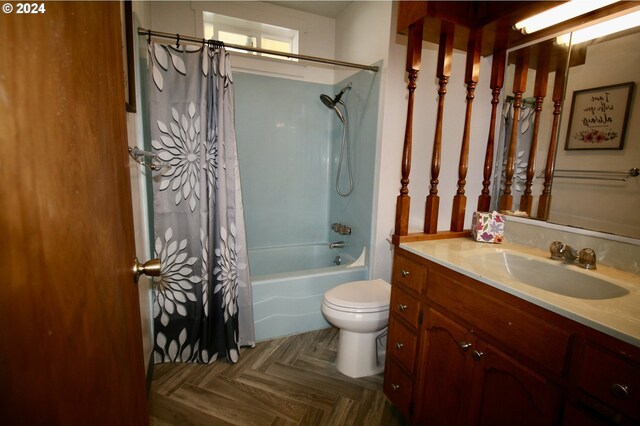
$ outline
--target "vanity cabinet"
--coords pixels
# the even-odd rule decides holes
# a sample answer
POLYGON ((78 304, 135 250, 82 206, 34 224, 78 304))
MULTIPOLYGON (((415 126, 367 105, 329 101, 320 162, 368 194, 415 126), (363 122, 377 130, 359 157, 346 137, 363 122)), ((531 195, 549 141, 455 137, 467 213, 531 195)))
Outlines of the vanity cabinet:
POLYGON ((554 313, 402 249, 396 249, 393 273, 386 367, 384 385, 385 394, 413 425, 563 425, 640 424, 640 369, 638 365, 640 350, 554 313))

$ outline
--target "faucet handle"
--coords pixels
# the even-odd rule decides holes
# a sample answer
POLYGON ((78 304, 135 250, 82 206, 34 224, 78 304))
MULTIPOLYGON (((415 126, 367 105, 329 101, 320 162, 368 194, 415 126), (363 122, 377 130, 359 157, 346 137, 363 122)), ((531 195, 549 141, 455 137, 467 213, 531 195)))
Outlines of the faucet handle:
POLYGON ((550 244, 550 245, 549 249, 551 254, 551 258, 557 260, 563 260, 563 253, 565 246, 565 244, 559 241, 555 241, 550 244))
POLYGON ((596 269, 596 255, 594 250, 590 248, 583 248, 579 253, 578 259, 578 263, 586 269, 592 269, 590 270, 596 269))

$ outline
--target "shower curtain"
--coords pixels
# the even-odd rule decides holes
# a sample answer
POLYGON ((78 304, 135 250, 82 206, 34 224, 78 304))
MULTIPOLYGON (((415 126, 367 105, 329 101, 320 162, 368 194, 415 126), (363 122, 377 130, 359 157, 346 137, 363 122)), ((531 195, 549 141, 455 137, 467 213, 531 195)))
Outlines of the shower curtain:
POLYGON ((195 46, 183 45, 179 47, 154 43, 149 43, 149 90, 152 149, 164 164, 153 178, 155 251, 161 262, 161 275, 154 283, 154 362, 190 362, 209 363, 224 356, 232 363, 237 361, 240 347, 255 345, 251 286, 249 277, 243 209, 239 176, 234 122, 233 83, 228 54, 224 49, 211 45, 195 46))
MULTIPOLYGON (((519 118, 515 156, 514 171, 512 181, 513 209, 517 209, 520 203, 520 199, 524 192, 526 180, 526 172, 529 159, 529 154, 533 133, 533 123, 535 116, 535 98, 528 98, 521 101, 521 108, 519 118)), ((513 123, 513 98, 509 96, 503 104, 502 117, 500 129, 500 140, 503 143, 499 146, 495 163, 495 184, 493 188, 492 199, 492 210, 498 210, 498 206, 500 195, 504 189, 504 182, 506 179, 506 164, 508 155, 508 151, 513 123)))

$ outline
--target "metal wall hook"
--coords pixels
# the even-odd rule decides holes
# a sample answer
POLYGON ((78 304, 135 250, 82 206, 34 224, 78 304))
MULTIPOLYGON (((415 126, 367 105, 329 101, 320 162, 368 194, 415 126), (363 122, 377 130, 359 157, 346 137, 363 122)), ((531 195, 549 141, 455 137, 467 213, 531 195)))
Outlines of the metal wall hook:
POLYGON ((168 168, 172 167, 168 164, 163 162, 156 162, 152 160, 148 163, 142 159, 149 157, 155 160, 158 156, 158 154, 143 150, 136 147, 129 147, 128 150, 130 157, 134 159, 137 163, 153 171, 161 171, 164 167, 168 168))

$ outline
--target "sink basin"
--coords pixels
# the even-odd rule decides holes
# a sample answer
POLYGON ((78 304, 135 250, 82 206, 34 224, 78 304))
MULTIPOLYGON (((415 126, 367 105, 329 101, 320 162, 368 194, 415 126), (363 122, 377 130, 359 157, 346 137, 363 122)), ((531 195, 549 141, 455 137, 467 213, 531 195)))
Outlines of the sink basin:
POLYGON ((629 294, 628 290, 608 280, 594 274, 594 272, 580 269, 576 266, 506 251, 480 253, 472 258, 471 262, 480 262, 483 266, 506 275, 526 285, 558 294, 576 298, 594 300, 615 298, 629 294))

